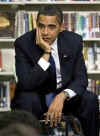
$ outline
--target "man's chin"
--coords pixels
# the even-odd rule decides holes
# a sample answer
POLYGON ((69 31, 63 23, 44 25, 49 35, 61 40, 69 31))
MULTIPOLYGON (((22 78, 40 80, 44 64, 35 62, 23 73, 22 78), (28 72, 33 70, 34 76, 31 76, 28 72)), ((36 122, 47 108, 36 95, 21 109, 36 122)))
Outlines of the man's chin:
POLYGON ((50 45, 54 42, 53 41, 47 40, 43 40, 50 45))
POLYGON ((43 40, 47 43, 49 43, 51 41, 44 39, 43 40))
POLYGON ((48 41, 44 41, 50 45, 52 44, 52 42, 48 41))

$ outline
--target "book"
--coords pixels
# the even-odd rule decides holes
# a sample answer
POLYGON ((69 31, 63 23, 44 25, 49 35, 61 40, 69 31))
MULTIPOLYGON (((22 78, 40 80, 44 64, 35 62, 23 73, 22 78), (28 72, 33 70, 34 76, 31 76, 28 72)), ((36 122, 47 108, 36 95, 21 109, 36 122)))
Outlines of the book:
POLYGON ((10 91, 9 85, 9 81, 1 81, 0 84, 0 108, 9 108, 10 110, 10 92, 9 89, 10 91))
POLYGON ((15 54, 15 53, 13 49, 1 49, 2 61, 2 71, 7 72, 15 72, 15 67, 14 69, 15 63, 15 56, 14 58, 15 54))

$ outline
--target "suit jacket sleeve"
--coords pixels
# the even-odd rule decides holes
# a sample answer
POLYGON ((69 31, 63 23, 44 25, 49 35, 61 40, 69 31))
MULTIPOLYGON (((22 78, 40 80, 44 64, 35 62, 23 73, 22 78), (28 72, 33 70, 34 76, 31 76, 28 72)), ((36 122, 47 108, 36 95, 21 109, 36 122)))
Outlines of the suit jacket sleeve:
POLYGON ((20 90, 28 91, 29 89, 29 91, 32 90, 38 89, 38 86, 39 88, 41 84, 47 79, 47 75, 48 75, 47 71, 44 71, 37 63, 36 61, 35 63, 33 58, 33 60, 29 58, 29 57, 25 51, 24 50, 23 44, 24 44, 21 40, 17 39, 14 44, 15 48, 15 52, 16 56, 15 55, 16 69, 16 74, 18 78, 17 88, 20 90), (33 62, 31 62, 32 60, 33 62))
POLYGON ((82 40, 80 37, 79 44, 77 47, 78 47, 75 55, 74 66, 72 72, 73 70, 72 79, 70 83, 67 88, 72 90, 75 91, 76 94, 81 96, 84 92, 85 90, 86 92, 86 88, 88 84, 88 80, 86 68, 82 52, 82 48, 83 48, 82 44, 82 40))

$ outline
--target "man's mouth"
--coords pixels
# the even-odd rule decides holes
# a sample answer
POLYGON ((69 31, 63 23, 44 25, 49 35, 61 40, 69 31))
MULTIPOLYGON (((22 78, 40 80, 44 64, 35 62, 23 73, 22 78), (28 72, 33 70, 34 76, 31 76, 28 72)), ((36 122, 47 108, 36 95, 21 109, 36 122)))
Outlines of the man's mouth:
POLYGON ((50 40, 50 38, 43 38, 43 39, 45 42, 49 42, 50 40))

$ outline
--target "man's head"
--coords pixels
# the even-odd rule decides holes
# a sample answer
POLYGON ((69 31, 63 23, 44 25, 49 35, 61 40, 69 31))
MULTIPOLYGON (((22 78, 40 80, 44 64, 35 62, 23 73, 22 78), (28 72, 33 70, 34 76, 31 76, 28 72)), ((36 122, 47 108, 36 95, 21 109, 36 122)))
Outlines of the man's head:
POLYGON ((63 21, 63 14, 60 8, 55 5, 45 5, 47 6, 42 6, 39 11, 37 17, 37 23, 39 20, 40 15, 51 16, 56 16, 57 22, 61 25, 63 21))
POLYGON ((45 41, 50 44, 52 44, 57 37, 59 33, 60 32, 61 32, 63 24, 62 26, 63 19, 63 15, 62 12, 57 6, 53 5, 46 5, 48 6, 43 6, 39 11, 37 17, 37 28, 41 29, 40 30, 41 35, 44 41, 45 41))
POLYGON ((16 110, 18 111, 14 111, 2 112, 0 114, 0 131, 3 129, 7 128, 9 125, 10 123, 10 125, 18 123, 21 123, 22 124, 30 127, 35 129, 37 129, 35 130, 39 132, 40 128, 40 126, 39 122, 36 117, 31 114, 31 113, 24 111, 16 110))
POLYGON ((40 136, 39 130, 38 132, 37 129, 33 127, 23 123, 12 123, 14 124, 9 124, 9 126, 4 128, 1 130, 0 131, 0 136, 40 136))

